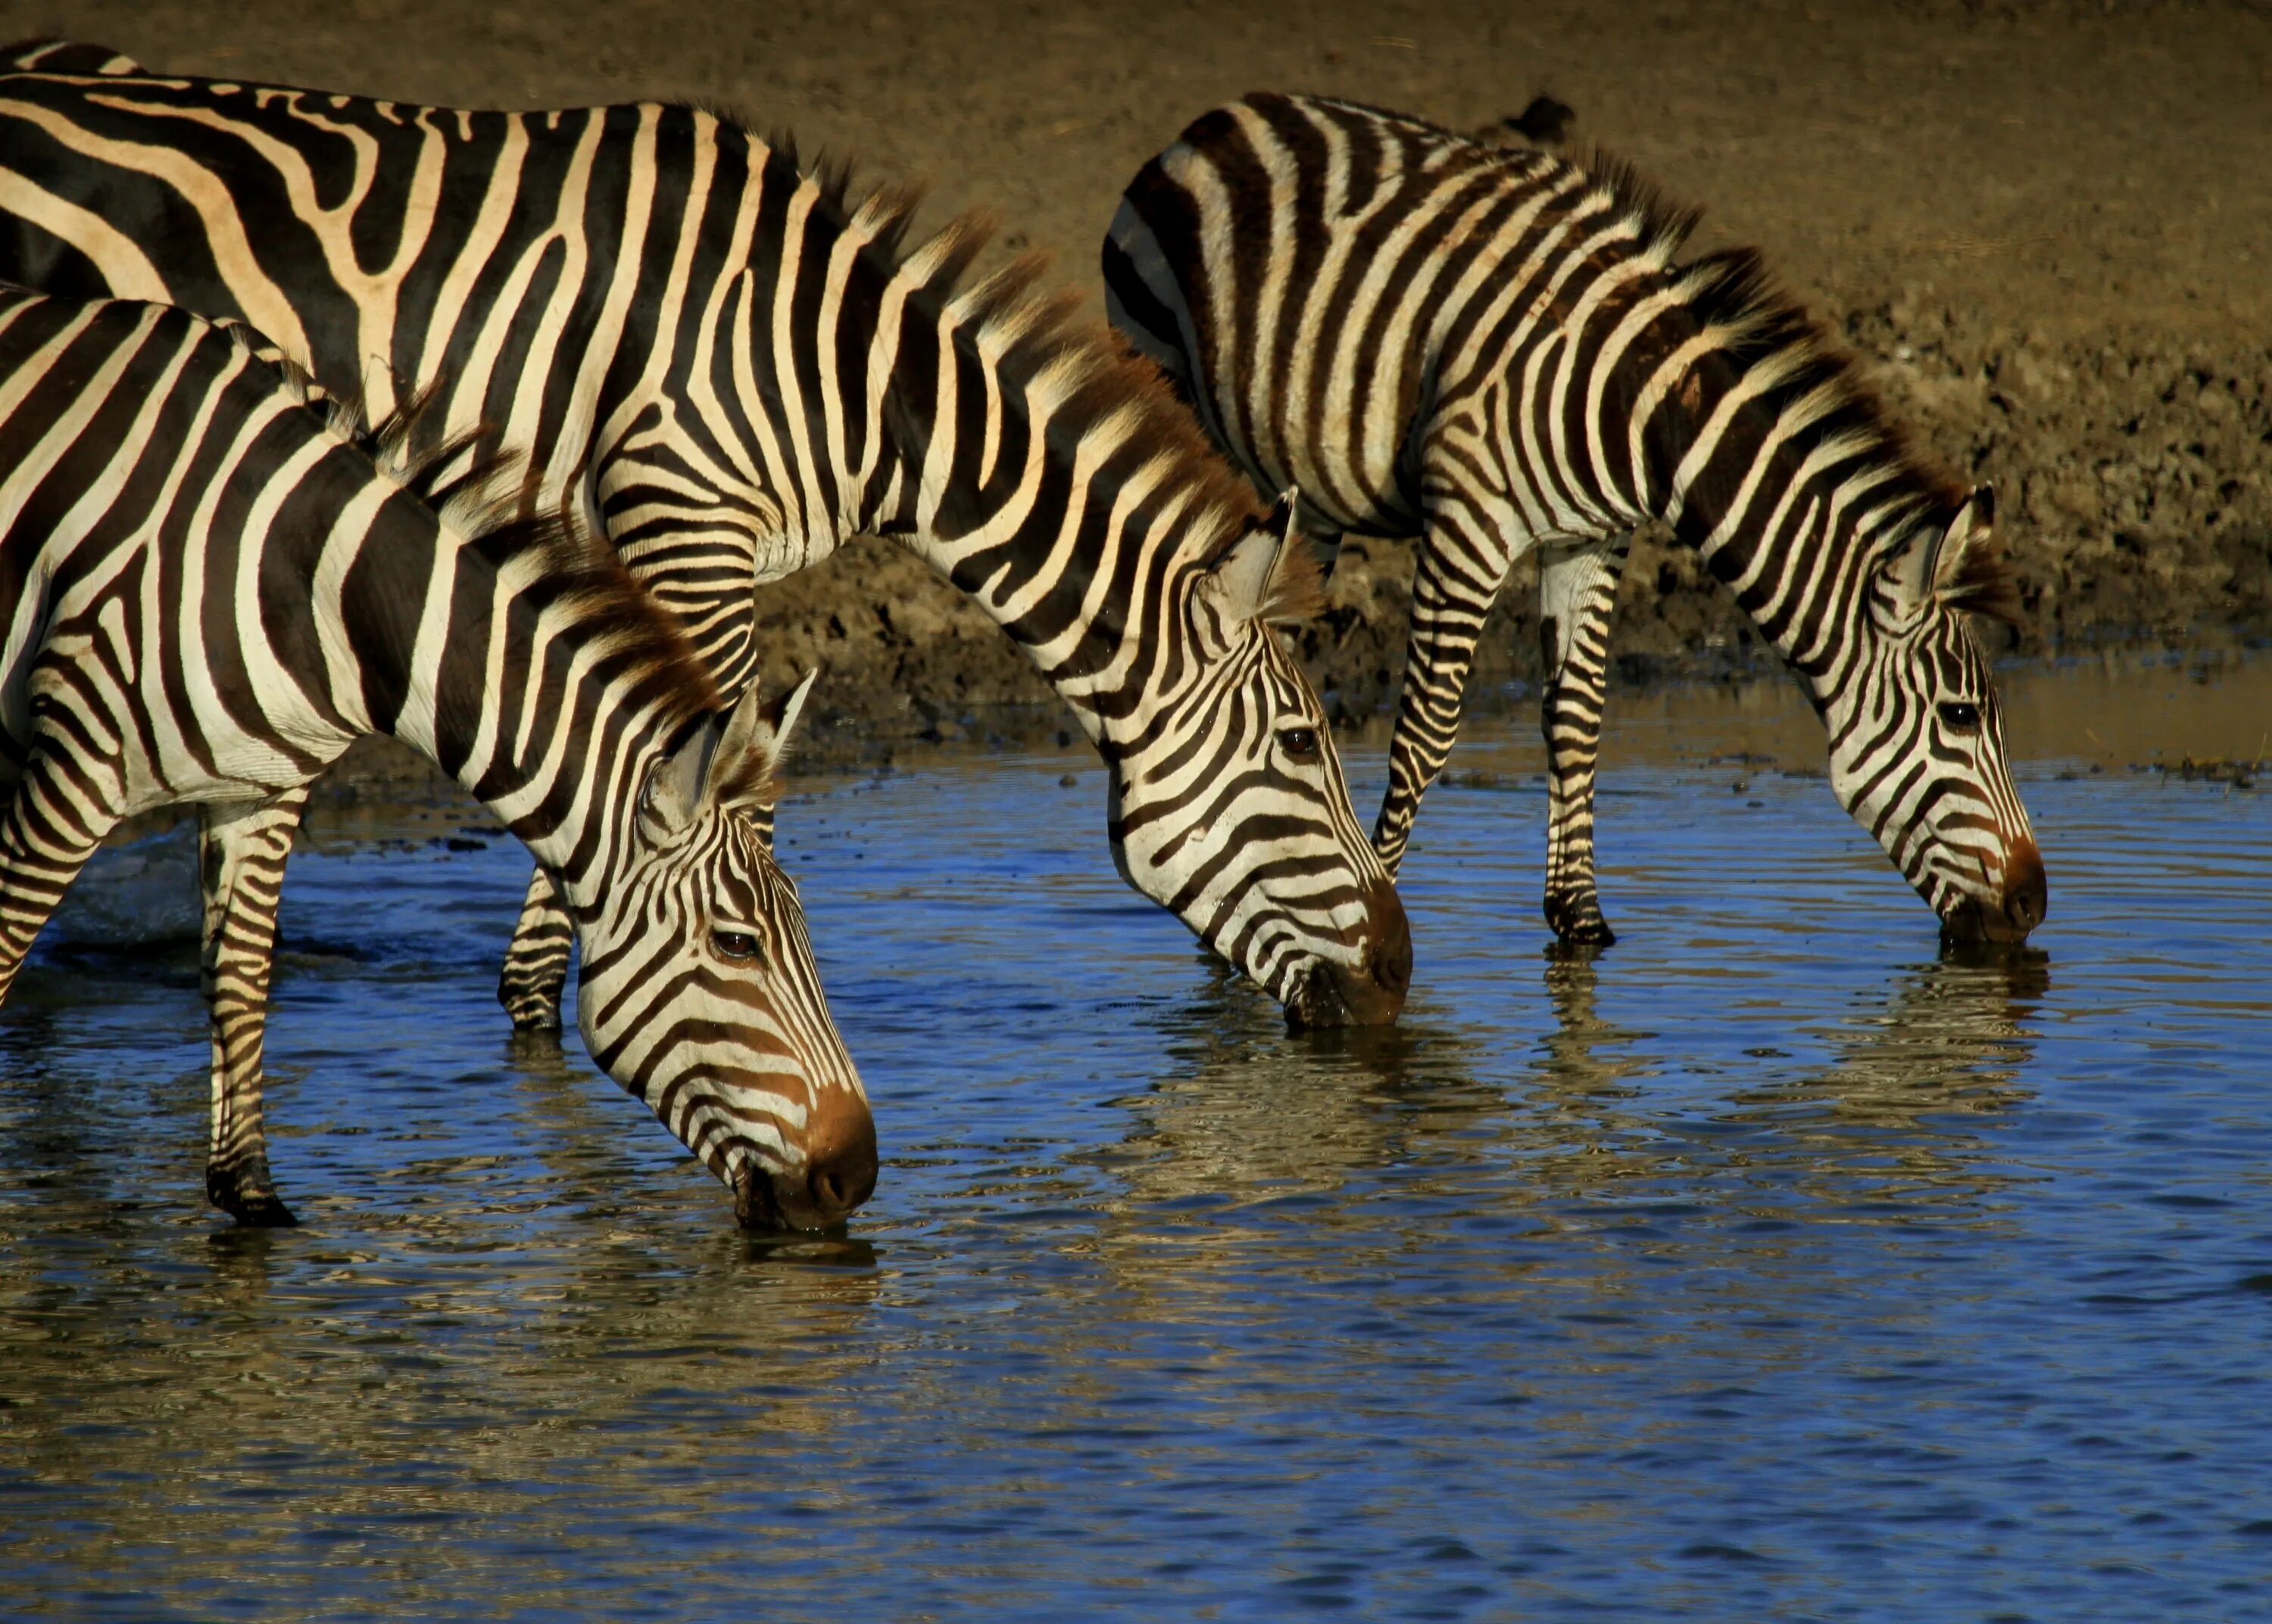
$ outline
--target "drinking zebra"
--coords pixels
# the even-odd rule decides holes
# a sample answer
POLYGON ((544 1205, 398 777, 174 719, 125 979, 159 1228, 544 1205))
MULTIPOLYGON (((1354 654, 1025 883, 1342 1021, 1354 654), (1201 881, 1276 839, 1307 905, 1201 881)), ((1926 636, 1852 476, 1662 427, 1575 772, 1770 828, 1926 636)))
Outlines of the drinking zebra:
POLYGON ((1327 533, 1421 536, 1388 790, 1372 838, 1391 874, 1400 864, 1421 798, 1450 753, 1477 637, 1516 555, 1538 547, 1550 793, 1545 916, 1566 941, 1609 942, 1595 881, 1593 796, 1612 607, 1633 528, 1660 518, 1700 555, 1797 675, 1827 727, 1833 789, 1958 939, 2023 940, 2045 914, 2044 870, 2006 761, 1995 690, 1966 613, 2012 619, 2017 596, 1991 547, 1992 494, 1959 487, 1911 454, 1840 357, 1768 282, 1748 250, 1677 259, 1694 215, 1670 209, 1619 166, 1484 146, 1405 115, 1323 99, 1259 93, 1202 115, 1128 185, 1102 250, 1110 318, 1175 377, 1214 439, 1264 489, 1299 487, 1305 522, 1327 533))
POLYGON ((310 784, 362 734, 390 733, 437 762, 525 842, 557 885, 584 948, 579 1021, 591 1054, 730 1187, 744 1225, 817 1226, 837 1221, 867 1196, 876 1174, 875 1134, 863 1089, 823 1000, 799 905, 756 823, 811 680, 773 705, 751 689, 728 708, 683 634, 578 518, 527 518, 505 468, 455 441, 422 466, 406 459, 412 423, 383 428, 372 455, 288 372, 228 332, 175 309, 136 302, 77 302, 0 288, 0 999, 68 883, 120 820, 168 806, 198 805, 213 1054, 210 1198, 245 1224, 290 1224, 270 1173, 262 1121, 262 1055, 268 978, 282 872, 310 784))
MULTIPOLYGON (((440 384, 439 415, 452 433, 485 421, 534 451, 542 498, 587 504, 638 577, 677 613, 723 690, 735 692, 754 667, 752 591, 865 532, 898 538, 968 595, 1023 648, 1109 763, 1108 833, 1121 873, 1308 1024, 1391 1022, 1401 1009, 1411 957, 1403 910, 1350 807, 1320 703, 1270 628, 1314 600, 1314 573, 1285 503, 1266 518, 1148 368, 1071 322, 1068 301, 1035 297, 1031 263, 973 279, 985 234, 965 220, 908 250, 909 197, 850 193, 711 111, 657 103, 519 114, 430 108, 191 78, 150 76, 99 47, 19 46, 0 86, 0 276, 55 291, 153 296, 251 323, 333 390, 383 410, 398 385, 440 384)), ((500 992, 519 1024, 554 1019, 566 941, 540 871, 500 992)))

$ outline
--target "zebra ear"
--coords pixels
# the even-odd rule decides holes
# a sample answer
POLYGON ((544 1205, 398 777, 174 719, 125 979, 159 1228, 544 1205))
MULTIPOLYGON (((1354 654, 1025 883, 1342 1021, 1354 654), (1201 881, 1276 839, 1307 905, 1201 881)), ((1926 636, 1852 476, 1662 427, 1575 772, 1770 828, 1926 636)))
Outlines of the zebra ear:
POLYGON ((1992 538, 1994 500, 1992 488, 1985 484, 1977 488, 1943 538, 1935 563, 1932 592, 1944 608, 1982 615, 2018 629, 2024 620, 2018 584, 1992 538))
POLYGON ((699 808, 703 786, 720 737, 714 719, 694 726, 679 748, 654 766, 642 790, 639 803, 640 816, 659 826, 661 832, 670 833, 684 828, 699 808))
POLYGON ((1895 585, 1898 616, 1906 622, 1921 616, 1946 594, 1947 585, 1961 577, 1969 559, 1977 557, 1985 548, 1993 509, 1992 492, 1985 486, 1973 491, 1943 533, 1923 532, 1887 566, 1895 585))
POLYGON ((816 667, 779 699, 767 701, 754 681, 729 713, 705 780, 704 802, 719 809, 747 813, 769 805, 778 795, 780 771, 787 755, 789 739, 819 673, 816 667))
POLYGON ((1933 551, 1932 585, 1935 597, 1947 597, 1973 571, 1971 568, 1989 547, 1995 505, 1992 486, 1977 487, 1939 540, 1933 551))
POLYGON ((1994 497, 1992 485, 1977 487, 1943 532, 1924 535, 1892 564, 1899 613, 1912 621, 1932 608, 1982 614, 2017 626, 2020 614, 2016 586, 1993 545, 1994 497))
POLYGON ((1321 570, 1296 526, 1297 494, 1290 489, 1281 495, 1262 524, 1249 529, 1214 566, 1207 581, 1228 617, 1277 622, 1308 618, 1324 606, 1321 570))

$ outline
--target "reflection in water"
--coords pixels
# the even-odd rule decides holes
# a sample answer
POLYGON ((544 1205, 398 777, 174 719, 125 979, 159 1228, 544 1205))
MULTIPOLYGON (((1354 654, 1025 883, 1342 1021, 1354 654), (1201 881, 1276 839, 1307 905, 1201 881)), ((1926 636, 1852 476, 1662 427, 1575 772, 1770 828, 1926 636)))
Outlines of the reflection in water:
POLYGON ((1245 1202, 1333 1190, 1350 1173, 1430 1156, 1439 1140, 1504 1107, 1502 1093, 1471 1075, 1480 1045, 1454 1029, 1409 1014, 1397 1027, 1289 1034, 1282 1020, 1224 969, 1210 964, 1205 986, 1187 1004, 1155 1017, 1170 1070, 1144 1093, 1124 1101, 1132 1120, 1110 1163, 1136 1203, 1196 1196, 1245 1202))
MULTIPOLYGON (((1712 1098, 1684 1099, 1678 1021, 1653 1030, 1603 1014, 1599 950, 1556 944, 1544 950, 1542 987, 1551 1017, 1521 1073, 1503 1085, 1489 1081, 1495 1057, 1490 1035, 1416 1014, 1389 1031, 1285 1036, 1248 989, 1218 970, 1189 1004, 1159 1018, 1172 1069, 1144 1092, 1123 1101, 1132 1121, 1119 1147, 1093 1158, 1112 1169, 1132 1206, 1201 1196, 1244 1202, 1337 1192, 1353 1179, 1395 1166, 1446 1182, 1520 1158, 1534 1198, 1576 1195, 1648 1178, 1689 1176, 1739 1153, 1747 1169, 1795 1173, 1794 1194, 1838 1203, 1977 1200, 2010 1181, 1984 1154, 1979 1131, 2030 1096, 2019 1078, 2033 1049, 2029 1019, 2051 987, 2047 953, 1947 949, 1938 959, 1906 968, 1836 1020, 1803 1020, 1800 1029, 1828 1051, 1820 1064, 1772 1048, 1749 1051, 1743 1068, 1717 1067, 1712 1098)), ((1681 989, 1628 987, 1664 1008, 1680 1007, 1681 989)))
MULTIPOLYGON (((302 1232, 240 1234, 195 1217, 205 1034, 193 972, 131 975, 49 960, 0 1024, 0 1614, 140 1620, 228 1616, 1282 1618, 1323 1607, 1368 1618, 2225 1617, 2261 1573, 2272 1427, 2248 1385, 2261 1360, 2272 1146, 2259 1072, 2272 1043, 2272 797, 2111 776, 2026 786, 2062 888, 2044 956, 1928 957, 1907 889, 1814 784, 1616 767, 1603 789, 1629 935, 1597 959, 1551 955, 1506 906, 1536 882, 1504 796, 1449 785, 1404 875, 1421 970, 1406 1021, 1391 1033, 1289 1037, 1268 999, 1197 965, 1187 939, 1097 865, 1095 773, 1049 760, 969 762, 800 801, 783 833, 846 1037, 874 1082, 886 1178, 848 1238, 756 1245, 721 1220, 704 1174, 572 1049, 507 1039, 489 990, 525 875, 504 847, 295 857, 276 1042, 276 1129, 327 1194, 302 1232)), ((1720 748, 1684 720, 1681 750, 1720 748)))
POLYGON ((1604 1017, 1597 996, 1603 972, 1593 950, 1555 947, 1546 951, 1545 985, 1556 1017, 1528 1096, 1540 1180, 1568 1191, 1740 1156, 1753 1179, 1788 1172, 1794 1193, 1844 1205, 1976 1200, 2007 1185, 2011 1176, 1986 1158, 1976 1117, 1996 1118, 2029 1097, 2018 1079, 2033 1049, 2028 1021, 2049 989, 2048 954, 1945 948, 1938 959, 1902 970, 1886 988, 1856 996, 1851 1010, 1834 1022, 1799 1021, 1797 1032, 1823 1041, 1829 1057, 1817 1065, 1777 1047, 1750 1047, 1705 1121, 1676 1125, 1669 1137, 1651 1101, 1650 1079, 1678 1064, 1678 1020, 1655 1032, 1604 1017))
MULTIPOLYGON (((880 1285, 866 1240, 753 1244, 718 1218, 699 1173, 577 1053, 512 1039, 501 1030, 475 946, 467 975, 427 927, 392 934, 382 908, 366 938, 386 945, 369 963, 303 954, 280 989, 279 1122, 328 1190, 300 1232, 250 1231, 194 1216, 204 1038, 195 976, 103 979, 87 996, 86 959, 49 963, 29 979, 0 1054, 0 1615, 27 1595, 97 1597, 116 1586, 123 1549, 164 1553, 164 1606, 138 1581, 118 1617, 209 1616, 297 1548, 370 1576, 395 1618, 464 1599, 450 1573, 467 1531, 547 1553, 547 1567, 516 1576, 516 1591, 577 1609, 585 1579, 551 1566, 563 1528, 710 1478, 722 1450, 827 1451, 830 1382, 870 1361, 863 1327, 880 1285), (386 982, 419 980, 415 1023, 395 1017, 386 982)), ((295 860, 296 903, 329 905, 302 940, 356 936, 350 920, 371 912, 370 858, 295 860)), ((512 915, 509 852, 491 875, 464 860, 434 883, 503 929, 512 915)), ((301 1607, 278 1594, 251 1611, 276 1614, 301 1607)))

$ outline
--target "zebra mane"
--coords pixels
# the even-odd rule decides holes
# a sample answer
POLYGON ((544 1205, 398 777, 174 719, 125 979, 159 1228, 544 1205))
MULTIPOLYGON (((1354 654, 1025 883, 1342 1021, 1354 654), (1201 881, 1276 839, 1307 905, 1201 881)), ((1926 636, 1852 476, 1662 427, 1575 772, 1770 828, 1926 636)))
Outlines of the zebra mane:
POLYGON ((321 415, 334 436, 359 443, 365 436, 365 422, 359 404, 327 391, 306 367, 248 323, 234 317, 212 319, 211 324, 249 355, 274 371, 284 389, 302 404, 321 415))
POLYGON ((535 492, 519 452, 498 449, 487 425, 422 445, 418 420, 437 394, 430 387, 371 430, 363 443, 384 473, 429 503, 445 526, 460 535, 471 550, 501 571, 510 569, 522 577, 517 596, 572 623, 597 657, 617 663, 628 687, 655 708, 667 736, 678 738, 695 722, 726 709, 726 697, 678 621, 637 581, 603 533, 572 497, 542 511, 532 508, 535 492))
MULTIPOLYGON (((1912 512, 1895 527, 1884 548, 1888 557, 1906 548, 1919 528, 1938 534, 1955 521, 1972 493, 1962 480, 1923 452, 1862 375, 1854 356, 1775 282, 1756 250, 1737 247, 1708 254, 1674 269, 1678 292, 1699 325, 1719 328, 1733 338, 1728 353, 1740 369, 1772 366, 1775 382, 1757 398, 1762 409, 1779 413, 1807 399, 1812 420, 1792 443, 1801 451, 1835 442, 1891 476, 1912 512)), ((1943 583, 1936 595, 1944 607, 1985 616, 2017 629, 2022 621, 2017 582, 1999 548, 1979 545, 1968 549, 1955 578, 1943 583)))
MULTIPOLYGON (((1678 257, 1703 216, 1702 209, 1674 202, 1629 162, 1596 146, 1577 160, 1528 148, 1498 148, 1407 114, 1343 102, 1451 149, 1476 167, 1518 170, 1535 175, 1562 168, 1593 183, 1581 200, 1603 204, 1622 215, 1637 239, 1633 252, 1662 267, 1699 326, 1720 329, 1733 339, 1727 353, 1745 372, 1764 366, 1774 368, 1775 383, 1757 398, 1762 409, 1777 414, 1807 399, 1812 421, 1794 443, 1803 451, 1835 441, 1898 480, 1914 514, 1886 544, 1888 555, 1904 549, 1915 530, 1930 525, 1936 534, 1955 520, 1970 494, 1967 485, 1923 451, 1861 373, 1854 356, 1772 278, 1759 250, 1745 246, 1715 250, 1684 263, 1678 257)), ((1999 549, 1969 548, 1957 575, 1937 594, 1944 605, 2018 626, 2022 617, 2017 584, 1999 549)))
POLYGON ((529 514, 522 508, 522 489, 485 504, 470 496, 453 501, 442 510, 444 521, 467 537, 469 546, 500 567, 527 562, 539 583, 522 586, 520 595, 568 618, 602 657, 620 664, 629 687, 654 707, 666 737, 680 738, 691 725, 726 709, 726 698, 678 622, 632 576, 608 540, 571 503, 548 512, 529 514))
POLYGON ((1085 296, 1072 289, 1042 290, 1052 257, 1038 250, 1021 253, 990 272, 975 275, 973 268, 999 232, 998 219, 983 211, 968 211, 911 245, 909 235, 925 191, 920 184, 863 185, 851 160, 822 152, 806 160, 794 134, 775 128, 759 138, 754 125, 719 101, 680 102, 750 135, 819 190, 821 207, 869 239, 862 251, 891 276, 916 266, 923 279, 908 308, 935 320, 957 305, 957 342, 983 346, 1008 391, 1047 379, 1053 394, 1052 420, 1072 436, 1111 421, 1123 444, 1146 463, 1168 463, 1195 498, 1191 531, 1205 540, 1205 562, 1216 562, 1264 514, 1253 491, 1210 442, 1166 375, 1102 321, 1079 316, 1085 296))
MULTIPOLYGON (((1902 549, 1917 528, 1930 526, 1936 535, 1957 519, 1971 493, 1967 484, 1923 451, 1863 375, 1855 356, 1772 277, 1759 250, 1745 246, 1719 250, 1681 264, 1675 257, 1701 217, 1701 211, 1672 203, 1623 160, 1596 150, 1577 168, 1630 212, 1646 252, 1665 264, 1680 298, 1700 326, 1719 329, 1731 337, 1726 354, 1745 373, 1765 365, 1774 369, 1774 384, 1757 397, 1762 409, 1777 413, 1807 400, 1812 421, 1794 442, 1803 451, 1835 442, 1893 477, 1915 511, 1887 545, 1888 555, 1902 549)), ((1980 615, 2016 629, 2023 622, 2017 582, 1999 548, 1969 548, 1954 578, 1943 583, 1937 595, 1945 607, 1980 615)))

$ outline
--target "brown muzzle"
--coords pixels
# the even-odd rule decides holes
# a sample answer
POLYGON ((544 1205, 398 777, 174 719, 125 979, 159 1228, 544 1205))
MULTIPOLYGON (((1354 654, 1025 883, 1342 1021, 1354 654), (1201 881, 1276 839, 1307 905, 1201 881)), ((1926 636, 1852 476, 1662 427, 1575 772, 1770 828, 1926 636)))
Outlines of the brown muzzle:
POLYGON ((2023 836, 2012 846, 2006 867, 2000 909, 1969 898, 1948 913, 1943 920, 1943 937, 1951 942, 2022 943, 2047 916, 2047 879, 2038 848, 2031 837, 2023 836))
POLYGON ((1411 977, 1412 954, 1408 920, 1394 884, 1384 877, 1370 883, 1365 892, 1366 920, 1356 936, 1361 957, 1357 965, 1324 964, 1312 970, 1287 1006, 1289 1026, 1297 1029, 1343 1026, 1392 1025, 1401 1013, 1411 977))
POLYGON ((736 1184, 736 1218, 744 1228, 762 1231, 830 1229, 841 1224, 871 1195, 878 1174, 877 1139, 868 1104, 850 1089, 824 1089, 807 1121, 807 1160, 800 1171, 771 1173, 747 1166, 736 1184))

